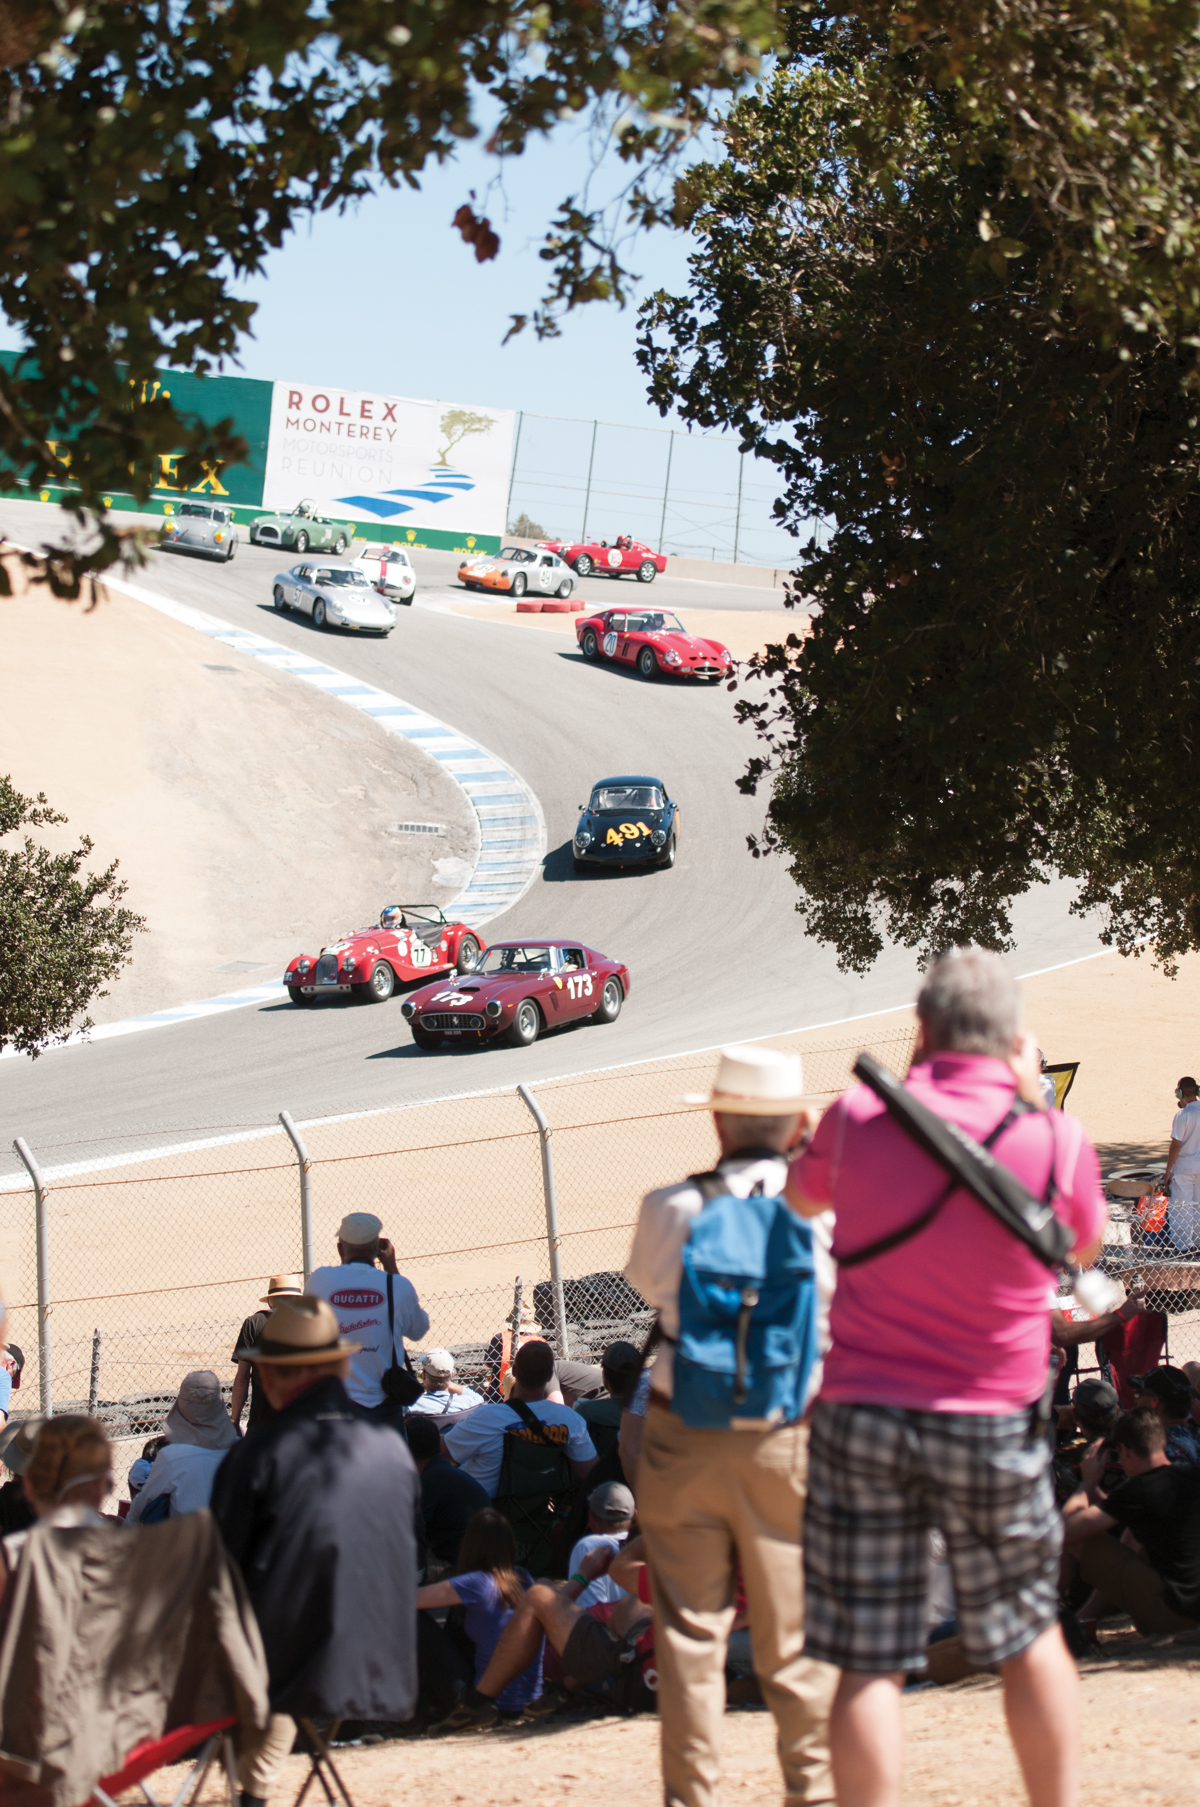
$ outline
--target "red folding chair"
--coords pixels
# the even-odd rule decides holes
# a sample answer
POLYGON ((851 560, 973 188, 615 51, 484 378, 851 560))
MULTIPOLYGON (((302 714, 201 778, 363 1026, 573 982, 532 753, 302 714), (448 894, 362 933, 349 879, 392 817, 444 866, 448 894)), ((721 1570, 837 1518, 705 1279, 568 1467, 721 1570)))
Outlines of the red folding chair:
POLYGON ((210 1722, 180 1727, 156 1739, 144 1741, 130 1751, 121 1770, 96 1782, 88 1807, 116 1807, 115 1797, 133 1786, 140 1786, 149 1807, 161 1807, 144 1779, 159 1769, 176 1763, 189 1752, 200 1746, 191 1768, 170 1803, 170 1807, 181 1807, 197 1801, 215 1755, 220 1747, 232 1807, 236 1807, 239 1793, 236 1762, 231 1730, 239 1723, 235 1715, 210 1722))

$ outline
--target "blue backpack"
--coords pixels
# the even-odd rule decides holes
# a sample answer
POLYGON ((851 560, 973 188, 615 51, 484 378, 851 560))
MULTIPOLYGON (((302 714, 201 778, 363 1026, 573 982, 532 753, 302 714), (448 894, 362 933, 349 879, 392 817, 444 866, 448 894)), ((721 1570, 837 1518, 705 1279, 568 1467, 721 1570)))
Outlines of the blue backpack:
POLYGON ((675 1349, 673 1410, 692 1428, 729 1429, 739 1418, 788 1423, 801 1418, 809 1378, 818 1353, 817 1306, 811 1225, 796 1215, 781 1198, 762 1196, 761 1185, 748 1199, 729 1193, 720 1172, 691 1176, 706 1201, 694 1219, 684 1251, 679 1301, 680 1329, 675 1349))

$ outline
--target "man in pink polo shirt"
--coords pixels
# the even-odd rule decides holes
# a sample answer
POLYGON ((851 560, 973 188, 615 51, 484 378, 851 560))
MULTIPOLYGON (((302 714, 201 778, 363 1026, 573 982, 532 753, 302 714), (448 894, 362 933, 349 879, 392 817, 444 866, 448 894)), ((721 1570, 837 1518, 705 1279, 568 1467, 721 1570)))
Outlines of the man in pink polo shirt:
MULTIPOLYGON (((1077 1674, 1057 1626, 1057 1585, 1062 1532, 1038 1408, 1047 1387, 1052 1279, 1046 1267, 967 1191, 959 1187, 918 1234, 871 1259, 839 1269, 822 1390, 813 1412, 805 1532, 806 1654, 843 1669, 831 1721, 832 1759, 839 1807, 899 1807, 901 1762, 900 1691, 906 1674, 925 1668, 928 1531, 941 1527, 952 1564, 959 1633, 971 1662, 1001 1668, 1009 1726, 1033 1807, 1072 1807, 1077 1797, 1077 1674)), ((917 1001, 919 1035, 907 1086, 917 1099, 982 1143, 995 1135, 991 1152, 1075 1232, 1074 1259, 1084 1263, 1096 1249, 1106 1213, 1094 1151, 1077 1120, 1040 1108, 1036 1047, 1020 1030, 1019 989, 998 957, 968 949, 944 955, 932 964, 917 1001)), ((789 1175, 788 1200, 804 1215, 836 1210, 835 1256, 843 1260, 919 1219, 948 1187, 948 1177, 864 1087, 850 1090, 828 1111, 789 1175)))

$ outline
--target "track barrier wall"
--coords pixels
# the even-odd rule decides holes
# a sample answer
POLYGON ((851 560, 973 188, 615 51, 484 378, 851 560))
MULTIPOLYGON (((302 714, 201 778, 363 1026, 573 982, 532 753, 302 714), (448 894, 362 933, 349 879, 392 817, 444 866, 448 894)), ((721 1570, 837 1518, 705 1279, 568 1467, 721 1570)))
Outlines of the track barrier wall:
MULTIPOLYGON (((155 1127, 81 1157, 68 1140, 27 1150, 43 1179, 41 1263, 38 1203, 30 1176, 14 1154, 0 1173, 0 1281, 8 1309, 6 1335, 27 1357, 13 1411, 96 1409, 117 1436, 145 1435, 158 1426, 185 1373, 211 1367, 227 1386, 233 1379, 232 1353, 242 1321, 257 1309, 270 1274, 305 1272, 306 1221, 310 1226, 309 1266, 335 1263, 337 1225, 351 1210, 375 1212, 431 1319, 425 1346, 450 1346, 465 1377, 484 1375, 486 1351, 510 1314, 518 1275, 545 1335, 561 1352, 592 1360, 616 1335, 641 1341, 652 1315, 622 1277, 640 1198, 648 1191, 713 1165, 717 1152, 710 1116, 679 1103, 682 1092, 707 1092, 715 1070, 715 1054, 549 1082, 527 1088, 549 1131, 545 1138, 525 1098, 508 1091, 304 1122, 287 1129, 282 1122, 155 1127), (552 1281, 556 1252, 562 1285, 561 1311, 552 1281), (549 1224, 547 1180, 552 1186, 557 1219, 549 1224)), ((1146 1303, 1169 1312, 1171 1360, 1200 1356, 1200 1319, 1180 1263, 1141 1259, 1126 1207, 1117 1199, 1106 1253, 1114 1270, 1141 1265, 1151 1286, 1146 1303)), ((806 1091, 830 1103, 846 1085, 862 1042, 803 1048, 806 1091)), ((868 1050, 896 1072, 907 1070, 913 1036, 909 1028, 870 1041, 868 1050)), ((969 1276, 947 1276, 947 1285, 969 1284, 969 1276)))

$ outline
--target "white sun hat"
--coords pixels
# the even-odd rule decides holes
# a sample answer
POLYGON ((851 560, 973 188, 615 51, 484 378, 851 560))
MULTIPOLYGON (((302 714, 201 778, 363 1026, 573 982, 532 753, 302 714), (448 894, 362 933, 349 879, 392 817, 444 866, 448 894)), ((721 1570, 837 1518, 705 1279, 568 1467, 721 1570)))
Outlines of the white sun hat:
POLYGON ((743 1115, 784 1116, 798 1112, 812 1102, 804 1097, 803 1069, 800 1055, 767 1048, 748 1046, 722 1049, 712 1091, 706 1094, 686 1094, 678 1101, 692 1107, 743 1115))

